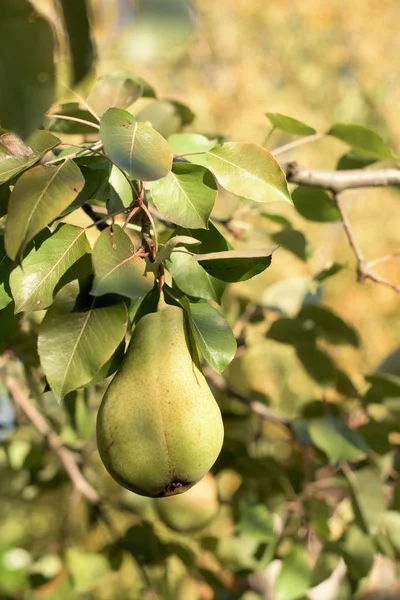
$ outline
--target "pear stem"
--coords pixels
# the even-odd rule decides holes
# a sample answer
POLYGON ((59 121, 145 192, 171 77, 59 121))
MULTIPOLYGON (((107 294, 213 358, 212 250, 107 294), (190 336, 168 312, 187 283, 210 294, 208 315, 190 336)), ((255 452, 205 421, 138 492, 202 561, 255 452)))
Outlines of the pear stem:
POLYGON ((160 299, 162 294, 163 297, 163 289, 165 282, 165 272, 163 264, 161 263, 159 266, 158 275, 159 287, 160 295, 160 299))

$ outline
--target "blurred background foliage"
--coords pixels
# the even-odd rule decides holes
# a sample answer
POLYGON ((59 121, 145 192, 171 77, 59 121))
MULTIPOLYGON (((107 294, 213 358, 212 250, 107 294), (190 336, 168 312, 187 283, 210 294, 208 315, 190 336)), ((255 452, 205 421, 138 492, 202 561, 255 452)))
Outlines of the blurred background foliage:
MULTIPOLYGON (((211 523, 203 514, 205 526, 195 533, 172 515, 161 515, 156 502, 123 491, 105 474, 95 447, 93 424, 102 389, 91 388, 72 394, 61 410, 50 392, 42 395, 34 357, 22 331, 17 352, 32 362, 31 390, 64 444, 81 454, 85 475, 112 504, 106 520, 74 493, 57 460, 31 425, 14 413, 5 388, 0 393, 1 438, 0 459, 0 598, 36 600, 168 598, 179 600, 240 598, 244 600, 304 598, 306 591, 331 577, 329 590, 306 595, 311 600, 344 600, 361 590, 385 589, 388 594, 367 597, 396 599, 400 549, 400 487, 398 477, 400 370, 400 317, 398 296, 384 286, 356 283, 355 264, 340 223, 318 223, 305 220, 290 205, 269 205, 266 212, 283 216, 303 235, 294 250, 282 242, 283 221, 253 215, 250 202, 222 193, 213 216, 222 221, 234 214, 234 230, 226 231, 237 247, 269 245, 275 239, 284 246, 275 254, 271 268, 254 279, 230 286, 224 298, 224 312, 237 331, 241 349, 226 375, 228 383, 238 391, 273 406, 283 419, 294 419, 292 427, 263 421, 223 391, 217 394, 226 422, 226 443, 213 478, 207 480, 200 505, 210 509, 211 523), (315 353, 304 355, 301 344, 291 344, 279 330, 281 319, 293 319, 294 331, 310 322, 318 342, 315 353), (314 295, 350 326, 336 340, 337 323, 316 313, 298 314, 312 282, 314 295), (348 460, 363 461, 368 453, 376 469, 366 466, 354 475, 336 465, 337 445, 348 460), (345 267, 319 286, 315 275, 336 261, 345 267), (369 450, 351 432, 360 425, 369 450), (369 381, 364 376, 377 371, 392 374, 369 381), (238 319, 249 304, 249 318, 237 327, 238 319), (276 584, 277 560, 284 563, 276 584), (343 558, 348 571, 343 577, 343 558)), ((188 105, 196 117, 183 119, 186 130, 262 144, 271 129, 265 111, 291 115, 324 132, 334 121, 359 123, 375 128, 395 149, 400 147, 399 1, 395 0, 314 1, 208 0, 91 0, 91 18, 99 57, 96 69, 99 75, 123 68, 151 82, 159 97, 188 105)), ((398 252, 398 189, 381 188, 347 191, 343 195, 356 236, 368 259, 398 252)), ((305 166, 332 169, 348 147, 331 137, 294 150, 283 157, 305 166)), ((399 281, 400 258, 377 265, 377 271, 392 281, 399 281)), ((50 0, 35 0, 34 4, 59 28, 59 19, 50 0)), ((270 149, 293 139, 276 130, 267 143, 270 149)), ((182 129, 167 112, 168 135, 182 129)), ((152 99, 142 99, 135 112, 149 105, 152 99)), ((185 515, 196 514, 196 507, 179 509, 185 515)))

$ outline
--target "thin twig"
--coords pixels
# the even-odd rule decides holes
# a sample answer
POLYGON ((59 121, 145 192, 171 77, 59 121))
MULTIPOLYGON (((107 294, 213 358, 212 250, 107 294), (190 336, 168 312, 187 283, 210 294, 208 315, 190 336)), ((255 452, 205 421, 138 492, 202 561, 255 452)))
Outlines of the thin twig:
POLYGON ((204 374, 207 380, 218 389, 228 394, 237 399, 244 404, 254 413, 261 417, 262 419, 281 424, 288 426, 287 420, 277 415, 269 408, 259 401, 250 398, 230 386, 223 377, 219 375, 210 368, 205 366, 204 370, 204 374))
POLYGON ((65 115, 55 114, 48 114, 50 115, 46 115, 50 118, 54 118, 64 120, 72 121, 78 123, 84 124, 99 130, 100 126, 96 123, 79 118, 65 115))
POLYGON ((48 445, 57 456, 67 473, 76 490, 86 498, 92 505, 99 505, 101 501, 100 495, 98 493, 85 478, 79 468, 77 459, 75 454, 64 446, 54 431, 50 427, 45 419, 25 394, 17 381, 13 377, 8 376, 5 383, 12 395, 15 403, 31 422, 37 430, 44 438, 48 445))
POLYGON ((284 153, 296 148, 307 144, 324 138, 326 134, 322 133, 315 133, 317 134, 310 135, 281 146, 271 151, 272 155, 277 156, 284 153))
POLYGON ((368 261, 367 266, 369 268, 388 261, 400 256, 400 251, 396 252, 394 252, 368 261))
POLYGON ((288 182, 309 187, 316 187, 338 193, 348 189, 371 187, 400 186, 400 169, 393 168, 375 169, 332 170, 318 170, 299 167, 300 166, 295 162, 280 164, 287 178, 288 182))
MULTIPOLYGON (((100 140, 89 146, 83 147, 77 146, 81 148, 77 152, 66 155, 62 155, 58 156, 54 159, 47 161, 43 164, 48 165, 54 164, 60 161, 65 160, 71 160, 87 152, 95 152, 102 147, 103 144, 100 140)), ((74 144, 67 144, 70 146, 74 146, 74 144)))
POLYGON ((369 270, 367 261, 354 235, 346 210, 345 210, 339 194, 335 192, 333 199, 338 209, 343 227, 350 246, 352 249, 355 255, 357 263, 357 276, 359 282, 364 282, 367 278, 375 282, 386 286, 400 294, 400 285, 397 285, 370 270, 369 270))

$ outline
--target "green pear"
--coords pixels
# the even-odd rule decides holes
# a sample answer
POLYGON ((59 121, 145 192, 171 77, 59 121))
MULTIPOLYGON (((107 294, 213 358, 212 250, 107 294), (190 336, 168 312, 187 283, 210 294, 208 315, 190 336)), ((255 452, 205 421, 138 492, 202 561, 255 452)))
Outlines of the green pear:
POLYGON ((106 391, 99 410, 97 421, 97 439, 100 456, 107 470, 120 485, 141 495, 153 497, 162 497, 184 492, 200 480, 209 471, 219 454, 223 440, 223 423, 219 408, 200 369, 193 358, 184 313, 181 308, 167 304, 161 298, 157 312, 148 314, 141 318, 135 328, 125 356, 120 368, 106 391))

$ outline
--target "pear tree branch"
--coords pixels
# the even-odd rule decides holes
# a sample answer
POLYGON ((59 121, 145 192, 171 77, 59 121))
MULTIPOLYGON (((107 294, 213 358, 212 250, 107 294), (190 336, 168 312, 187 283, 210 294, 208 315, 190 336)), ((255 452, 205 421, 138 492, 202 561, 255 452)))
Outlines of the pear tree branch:
POLYGON ((8 376, 5 383, 11 394, 15 403, 42 436, 51 450, 55 453, 68 475, 76 491, 85 497, 92 505, 99 506, 101 502, 101 498, 98 493, 86 479, 79 468, 76 454, 65 447, 61 442, 59 438, 49 425, 44 417, 37 409, 25 393, 16 379, 8 376))
POLYGON ((373 187, 400 186, 400 169, 393 168, 371 169, 333 170, 319 170, 300 167, 297 162, 282 163, 281 166, 284 171, 288 182, 304 186, 321 188, 335 193, 339 193, 349 189, 373 187))

